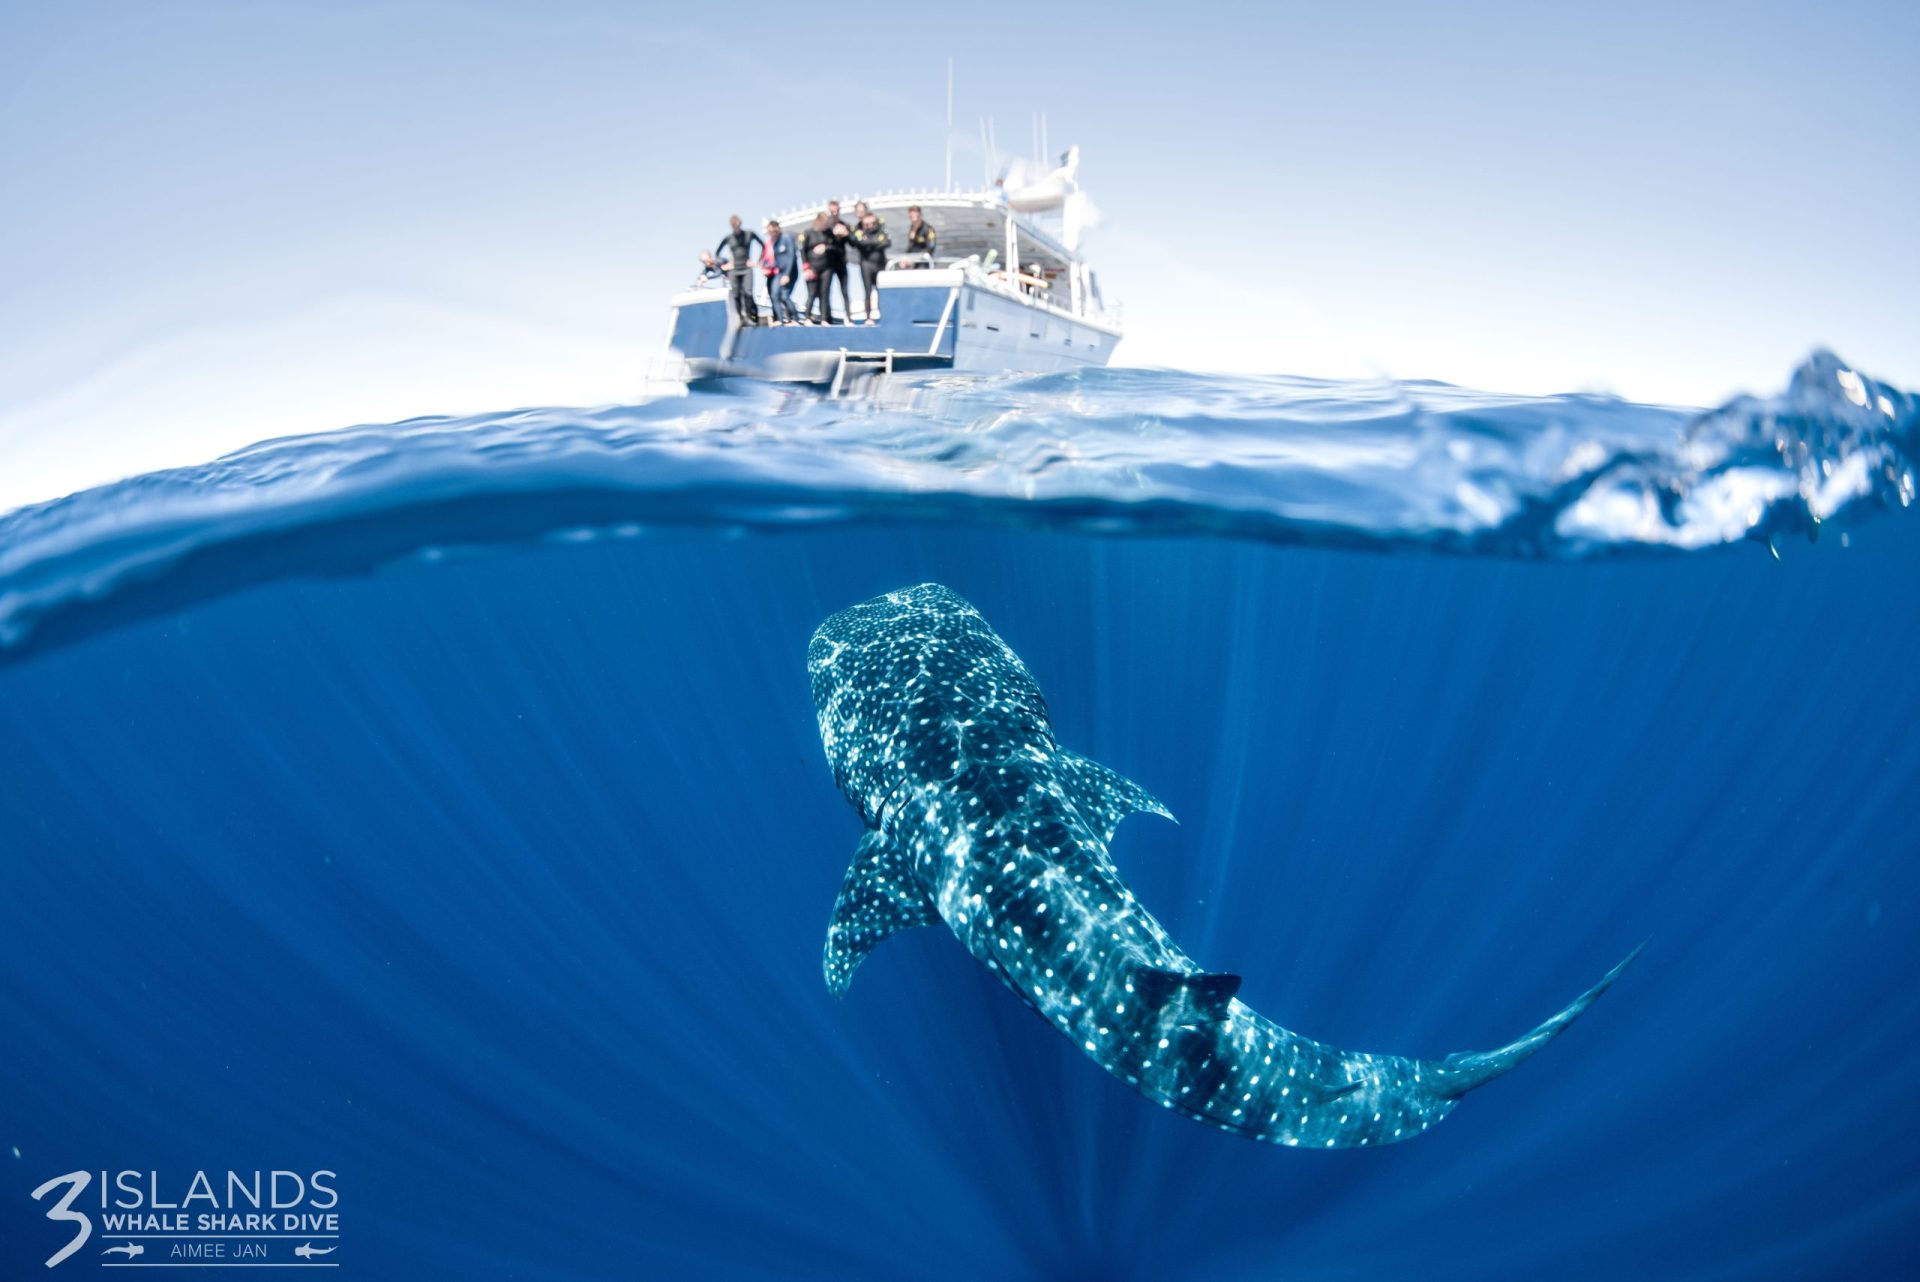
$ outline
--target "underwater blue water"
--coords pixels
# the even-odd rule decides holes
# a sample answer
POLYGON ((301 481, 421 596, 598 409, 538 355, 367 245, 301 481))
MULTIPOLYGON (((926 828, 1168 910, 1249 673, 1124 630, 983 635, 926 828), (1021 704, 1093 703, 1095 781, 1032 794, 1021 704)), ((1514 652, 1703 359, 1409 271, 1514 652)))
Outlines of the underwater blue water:
POLYGON ((1124 371, 931 388, 871 405, 771 391, 703 392, 635 407, 419 422, 283 442, 0 517, 0 1277, 61 1276, 98 1267, 100 1236, 51 1274, 40 1265, 69 1235, 29 1193, 73 1170, 336 1170, 341 1275, 380 1278, 1776 1278, 1905 1276, 1920 1262, 1920 839, 1920 526, 1912 512, 1916 402, 1819 355, 1780 396, 1703 415, 1596 398, 1502 399, 1435 385, 1376 387, 1124 371), (1150 787, 1181 821, 1128 820, 1113 855, 1135 891, 1203 965, 1244 975, 1243 999, 1290 1028, 1345 1047, 1423 1055, 1492 1047, 1532 1027, 1643 940, 1641 958, 1567 1035, 1410 1144, 1312 1153, 1247 1143, 1152 1107, 1024 1009, 940 928, 886 942, 836 1003, 819 971, 826 920, 861 827, 825 769, 803 666, 807 636, 826 614, 883 590, 934 579, 971 598, 1034 672, 1063 743, 1150 787))

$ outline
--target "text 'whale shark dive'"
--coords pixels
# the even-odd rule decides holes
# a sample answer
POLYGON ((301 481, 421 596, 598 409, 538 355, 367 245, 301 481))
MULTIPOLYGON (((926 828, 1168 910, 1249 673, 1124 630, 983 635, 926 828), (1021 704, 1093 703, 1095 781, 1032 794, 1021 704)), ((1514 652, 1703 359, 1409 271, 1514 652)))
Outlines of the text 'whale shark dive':
POLYGON ((1236 999, 1239 976, 1201 971, 1132 895, 1107 854, 1117 823, 1134 810, 1173 816, 1140 786, 1056 744, 1043 696, 1023 664, 972 605, 941 585, 926 584, 879 597, 835 614, 819 626, 809 644, 808 667, 825 752, 838 783, 868 826, 841 888, 828 931, 824 962, 827 986, 841 997, 860 962, 880 941, 905 928, 942 921, 988 970, 1106 1069, 1168 1108, 1239 1134, 1279 1144, 1332 1148, 1387 1144, 1419 1134, 1451 1111, 1461 1096, 1526 1059, 1586 1010, 1632 959, 1631 955, 1565 1009, 1506 1047, 1430 1060, 1338 1050, 1281 1028, 1236 999))

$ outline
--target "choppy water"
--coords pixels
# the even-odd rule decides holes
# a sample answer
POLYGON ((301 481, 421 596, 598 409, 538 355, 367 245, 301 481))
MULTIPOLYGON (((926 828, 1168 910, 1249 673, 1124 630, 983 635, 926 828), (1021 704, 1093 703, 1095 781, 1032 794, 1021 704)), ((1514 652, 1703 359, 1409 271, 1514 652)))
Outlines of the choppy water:
MULTIPOLYGON (((1920 780, 1920 533, 1911 516, 1920 403, 1819 354, 1776 396, 1701 413, 1593 397, 1501 398, 1438 385, 1367 386, 1126 371, 929 386, 873 404, 830 403, 762 387, 617 408, 413 422, 280 442, 0 517, 0 1265, 25 1277, 67 1237, 27 1194, 67 1170, 330 1169, 341 1173, 340 1266, 370 1277, 1886 1277, 1916 1259, 1920 892, 1911 804, 1920 780), (1342 1045, 1426 1055, 1493 1045, 1525 1030, 1644 938, 1641 961, 1579 1026, 1425 1138, 1385 1152, 1299 1154, 1236 1141, 1150 1107, 1030 1016, 938 930, 890 940, 836 1005, 818 972, 826 916, 860 828, 823 766, 801 663, 806 637, 824 614, 880 590, 940 580, 975 600, 1036 673, 1063 742, 1151 787, 1182 825, 1123 827, 1114 855, 1136 890, 1202 963, 1246 976, 1243 998, 1291 1027, 1342 1045)), ((59 1268, 90 1271, 106 1238, 59 1268)))

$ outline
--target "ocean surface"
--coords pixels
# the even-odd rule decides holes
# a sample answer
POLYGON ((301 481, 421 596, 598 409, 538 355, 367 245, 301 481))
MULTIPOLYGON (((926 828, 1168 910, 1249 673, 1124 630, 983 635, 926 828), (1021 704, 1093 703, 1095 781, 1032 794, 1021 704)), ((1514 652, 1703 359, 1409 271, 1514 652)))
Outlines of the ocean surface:
POLYGON ((1774 394, 1704 412, 1596 397, 1508 398, 1436 384, 1353 384, 1112 370, 1022 380, 932 380, 857 403, 762 387, 668 397, 629 407, 419 420, 267 444, 0 516, 0 1278, 63 1277, 113 1263, 103 1229, 51 1272, 41 1266, 72 1234, 32 1192, 65 1172, 138 1172, 177 1195, 194 1171, 335 1172, 338 1276, 389 1279, 1779 1279, 1913 1277, 1920 1255, 1920 647, 1920 400, 1818 352, 1774 394), (1572 1030, 1409 1144, 1319 1153, 1253 1144, 1144 1101, 1023 1008, 941 928, 883 944, 837 1003, 820 974, 826 920, 862 827, 825 767, 803 663, 813 626, 844 605, 929 580, 969 597, 1034 672, 1063 743, 1140 781, 1180 819, 1124 824, 1113 855, 1135 891, 1204 966, 1245 976, 1242 999, 1288 1027, 1343 1047, 1423 1055, 1491 1048, 1531 1028, 1643 941, 1641 958, 1572 1030))

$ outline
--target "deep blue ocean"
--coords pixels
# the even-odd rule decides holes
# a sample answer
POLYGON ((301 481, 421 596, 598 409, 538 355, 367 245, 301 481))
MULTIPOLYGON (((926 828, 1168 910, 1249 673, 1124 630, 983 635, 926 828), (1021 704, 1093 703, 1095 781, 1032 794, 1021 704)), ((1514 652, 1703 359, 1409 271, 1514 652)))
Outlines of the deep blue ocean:
POLYGON ((623 408, 425 420, 286 441, 0 516, 0 1278, 63 1277, 111 1262, 103 1229, 51 1272, 41 1266, 73 1234, 32 1191, 64 1172, 152 1172, 174 1201, 194 1171, 336 1172, 339 1275, 386 1279, 1778 1279, 1915 1277, 1920 1253, 1920 525, 1913 504, 1920 402, 1818 353, 1773 395, 1705 413, 1590 396, 1503 398, 1435 384, 1362 385, 1132 371, 926 385, 851 404, 768 388, 700 392, 623 408), (1414 1142, 1319 1153, 1248 1143, 1152 1106, 1032 1015, 940 928, 909 931, 876 950, 841 1003, 823 985, 821 943, 861 826, 826 770, 804 667, 808 635, 833 610, 926 580, 968 596, 1033 671, 1063 743, 1151 788, 1180 821, 1129 820, 1112 853, 1134 890, 1203 965, 1245 976, 1242 999, 1288 1027, 1342 1046, 1423 1056, 1496 1047, 1556 1010, 1642 941, 1641 957, 1568 1033, 1414 1142))

